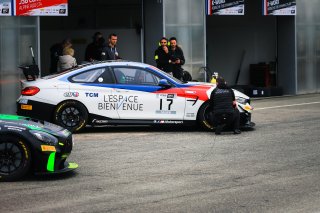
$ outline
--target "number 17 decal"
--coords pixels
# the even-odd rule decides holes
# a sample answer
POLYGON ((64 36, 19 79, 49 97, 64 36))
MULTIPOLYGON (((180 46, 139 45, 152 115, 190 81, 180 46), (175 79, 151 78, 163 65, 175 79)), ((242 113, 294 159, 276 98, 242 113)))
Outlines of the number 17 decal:
MULTIPOLYGON (((168 110, 171 110, 171 106, 173 103, 173 99, 166 99, 167 102, 169 102, 168 106, 168 110)), ((163 110, 163 99, 160 99, 160 110, 163 110)))

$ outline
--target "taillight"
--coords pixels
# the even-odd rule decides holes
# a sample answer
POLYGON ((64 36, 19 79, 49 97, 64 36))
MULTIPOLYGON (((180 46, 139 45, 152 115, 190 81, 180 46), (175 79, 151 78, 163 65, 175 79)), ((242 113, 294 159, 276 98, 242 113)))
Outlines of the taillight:
POLYGON ((36 95, 40 90, 38 87, 36 87, 30 86, 32 87, 28 87, 24 88, 21 92, 21 95, 30 96, 36 95))

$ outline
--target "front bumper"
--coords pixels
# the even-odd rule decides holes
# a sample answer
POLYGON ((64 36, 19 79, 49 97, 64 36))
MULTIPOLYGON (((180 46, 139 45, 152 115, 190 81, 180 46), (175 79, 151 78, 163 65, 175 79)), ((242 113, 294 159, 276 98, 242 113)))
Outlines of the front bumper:
POLYGON ((36 175, 42 175, 53 174, 57 174, 66 173, 74 170, 78 168, 78 164, 74 163, 69 163, 65 161, 62 168, 58 169, 59 170, 51 171, 35 172, 36 175))
POLYGON ((72 135, 70 135, 66 138, 58 137, 59 142, 56 146, 44 145, 42 142, 34 151, 34 161, 33 159, 34 167, 34 174, 51 174, 62 173, 74 170, 79 166, 74 163, 69 163, 66 161, 70 154, 73 146, 73 142, 72 135))
POLYGON ((251 113, 245 112, 241 113, 240 114, 240 128, 245 129, 250 129, 254 128, 255 124, 255 123, 251 121, 251 113))

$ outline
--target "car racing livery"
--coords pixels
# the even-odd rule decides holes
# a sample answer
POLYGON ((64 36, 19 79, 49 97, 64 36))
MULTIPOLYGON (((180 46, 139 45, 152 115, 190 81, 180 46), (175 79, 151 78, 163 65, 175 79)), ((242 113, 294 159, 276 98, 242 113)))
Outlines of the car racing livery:
MULTIPOLYGON (((78 66, 74 68, 30 81, 21 81, 22 90, 21 95, 17 101, 17 114, 37 118, 49 121, 62 126, 72 131, 79 131, 87 125, 140 124, 160 125, 165 124, 181 124, 190 125, 198 123, 206 129, 214 129, 210 116, 209 97, 216 85, 202 82, 183 82, 160 70, 153 66, 143 63, 123 61, 106 61, 102 62, 95 62, 78 66)), ((254 125, 251 121, 251 108, 249 97, 235 90, 235 92, 241 117, 241 127, 250 127, 254 125)))
POLYGON ((69 163, 65 161, 70 154, 72 149, 73 143, 72 135, 70 131, 54 124, 47 122, 20 116, 12 115, 0 114, 0 181, 11 181, 16 180, 24 176, 27 172, 32 171, 37 174, 49 174, 67 172, 75 169, 79 166, 74 163, 69 163))

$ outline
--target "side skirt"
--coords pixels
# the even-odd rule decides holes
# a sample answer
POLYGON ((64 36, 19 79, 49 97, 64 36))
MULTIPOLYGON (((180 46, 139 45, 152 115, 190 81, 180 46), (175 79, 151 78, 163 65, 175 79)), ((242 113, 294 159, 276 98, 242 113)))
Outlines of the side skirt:
POLYGON ((113 125, 183 125, 190 126, 195 125, 198 123, 194 120, 195 121, 185 120, 172 120, 152 119, 148 120, 124 119, 114 119, 97 116, 91 114, 90 116, 91 120, 91 125, 94 126, 113 125))

